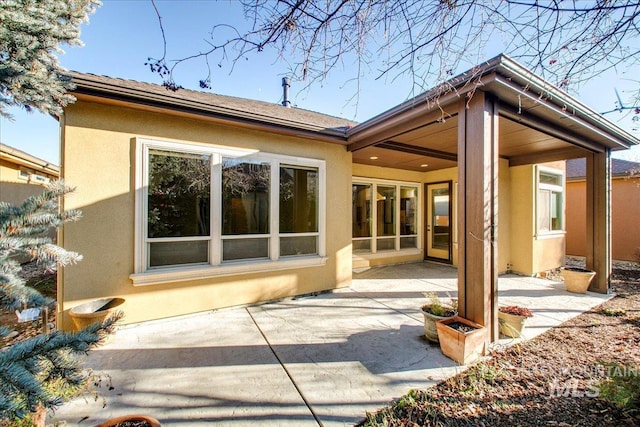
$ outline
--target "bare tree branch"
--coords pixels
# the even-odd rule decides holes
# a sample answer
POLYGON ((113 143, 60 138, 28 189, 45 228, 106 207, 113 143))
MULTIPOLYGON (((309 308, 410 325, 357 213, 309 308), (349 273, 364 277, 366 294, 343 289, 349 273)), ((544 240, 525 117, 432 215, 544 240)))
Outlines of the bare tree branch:
MULTIPOLYGON (((414 90, 435 86, 450 78, 463 67, 468 68, 481 61, 488 47, 494 48, 497 40, 502 40, 504 52, 553 83, 568 90, 575 90, 582 84, 597 75, 611 69, 621 71, 640 66, 640 2, 599 0, 541 2, 534 0, 406 0, 395 2, 384 0, 240 0, 247 22, 247 28, 237 28, 221 23, 212 23, 208 49, 171 60, 167 60, 166 41, 160 13, 152 0, 163 35, 163 57, 148 62, 152 72, 159 74, 168 88, 175 89, 174 72, 177 67, 199 58, 206 58, 207 77, 200 82, 202 87, 210 87, 212 76, 209 60, 220 65, 228 61, 233 66, 237 61, 268 49, 277 53, 277 57, 289 65, 291 77, 308 85, 326 80, 333 71, 348 72, 345 82, 355 82, 357 89, 361 78, 387 78, 393 80, 401 76, 411 78, 414 90)), ((634 97, 640 100, 640 86, 634 97)))

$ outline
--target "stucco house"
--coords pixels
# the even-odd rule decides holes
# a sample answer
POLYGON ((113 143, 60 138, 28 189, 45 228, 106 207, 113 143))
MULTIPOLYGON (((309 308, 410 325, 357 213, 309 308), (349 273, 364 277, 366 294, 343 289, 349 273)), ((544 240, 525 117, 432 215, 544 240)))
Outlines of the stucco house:
POLYGON ((60 172, 58 166, 42 159, 36 157, 16 148, 0 143, 0 201, 6 202, 15 205, 22 203, 27 197, 42 193, 44 184, 48 183, 50 180, 59 178, 60 172))
MULTIPOLYGON (((621 260, 635 261, 640 247, 640 228, 637 224, 640 217, 640 163, 621 159, 613 158, 611 162, 611 243, 612 259, 621 260)), ((586 163, 584 159, 574 159, 567 161, 566 169, 566 213, 567 223, 566 234, 567 244, 566 251, 568 255, 586 256, 585 226, 586 216, 586 163)))
POLYGON ((588 265, 600 273, 591 290, 607 293, 610 267, 608 182, 610 151, 624 149, 640 141, 587 107, 505 56, 499 56, 448 82, 360 124, 313 112, 267 103, 186 90, 172 92, 159 85, 73 72, 77 102, 67 107, 61 117, 62 178, 79 189, 63 206, 83 210, 83 220, 65 226, 59 237, 64 247, 84 254, 83 262, 59 273, 58 294, 60 327, 69 328, 68 309, 96 298, 117 296, 125 298, 126 322, 137 322, 333 289, 350 285, 353 268, 430 259, 457 265, 460 315, 489 327, 487 340, 497 338, 497 274, 508 270, 528 275, 561 266, 565 251, 565 159, 587 157, 587 227, 588 265))

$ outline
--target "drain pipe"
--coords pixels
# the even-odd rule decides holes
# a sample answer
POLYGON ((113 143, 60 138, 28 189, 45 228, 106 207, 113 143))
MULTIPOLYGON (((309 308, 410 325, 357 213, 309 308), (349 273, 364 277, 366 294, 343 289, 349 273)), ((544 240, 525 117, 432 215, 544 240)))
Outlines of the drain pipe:
POLYGON ((291 108, 291 103, 289 99, 289 95, 290 83, 291 83, 290 78, 286 77, 283 77, 282 80, 283 94, 283 98, 282 105, 287 108, 291 108))

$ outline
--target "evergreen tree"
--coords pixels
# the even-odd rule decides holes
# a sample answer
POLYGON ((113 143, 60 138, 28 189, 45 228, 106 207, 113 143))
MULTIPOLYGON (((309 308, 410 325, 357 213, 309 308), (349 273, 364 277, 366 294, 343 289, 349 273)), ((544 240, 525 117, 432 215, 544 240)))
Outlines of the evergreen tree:
POLYGON ((70 81, 62 76, 63 69, 59 65, 56 54, 61 52, 60 45, 78 46, 83 45, 79 39, 80 25, 88 20, 88 15, 94 12, 100 2, 96 0, 0 0, 0 115, 8 117, 7 107, 20 106, 28 110, 35 108, 46 114, 58 114, 62 112, 62 107, 73 101, 74 97, 66 93, 71 86, 70 81))
MULTIPOLYGON (((101 323, 94 324, 77 333, 57 331, 24 340, 0 351, 0 419, 21 418, 32 412, 38 413, 38 422, 43 426, 45 409, 57 407, 63 400, 52 389, 51 384, 55 382, 57 389, 82 384, 85 380, 78 355, 99 344, 112 329, 119 314, 101 323)), ((43 296, 36 290, 27 286, 24 279, 19 276, 21 267, 16 258, 27 256, 49 271, 79 261, 82 257, 77 253, 68 251, 54 244, 46 233, 52 227, 58 227, 67 222, 79 219, 81 214, 78 210, 59 211, 58 200, 73 190, 60 181, 50 184, 42 195, 30 197, 20 206, 13 206, 5 202, 0 202, 0 306, 5 309, 52 306, 53 301, 43 296)), ((5 327, 0 336, 7 332, 5 327)))

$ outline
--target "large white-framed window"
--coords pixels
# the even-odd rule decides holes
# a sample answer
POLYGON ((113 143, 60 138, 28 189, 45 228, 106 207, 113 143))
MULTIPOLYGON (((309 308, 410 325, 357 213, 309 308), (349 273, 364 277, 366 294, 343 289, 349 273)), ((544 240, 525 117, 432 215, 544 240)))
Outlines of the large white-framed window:
POLYGON ((352 246, 354 254, 368 254, 405 250, 418 249, 420 244, 419 231, 420 217, 419 219, 420 183, 379 180, 355 177, 352 180, 352 246))
POLYGON ((560 170, 538 165, 536 168, 536 228, 538 236, 560 234, 564 234, 565 222, 564 212, 565 184, 564 173, 560 170))
POLYGON ((324 160, 294 157, 220 146, 136 138, 136 233, 135 272, 130 276, 134 284, 151 284, 194 279, 203 277, 319 265, 326 263, 325 232, 326 188, 326 169, 324 160))

